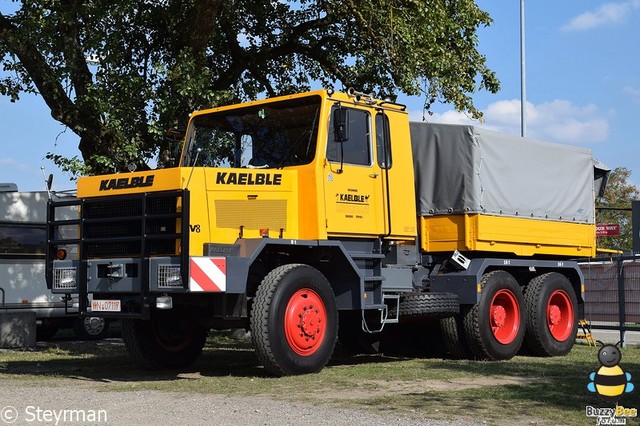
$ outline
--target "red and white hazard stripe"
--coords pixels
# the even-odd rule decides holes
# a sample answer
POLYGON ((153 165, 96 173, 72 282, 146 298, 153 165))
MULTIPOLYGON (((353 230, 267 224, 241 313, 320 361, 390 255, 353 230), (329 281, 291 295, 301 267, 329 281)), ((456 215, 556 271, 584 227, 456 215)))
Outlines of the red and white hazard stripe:
POLYGON ((190 257, 189 280, 189 289, 193 292, 222 292, 226 291, 226 258, 222 257, 190 257))

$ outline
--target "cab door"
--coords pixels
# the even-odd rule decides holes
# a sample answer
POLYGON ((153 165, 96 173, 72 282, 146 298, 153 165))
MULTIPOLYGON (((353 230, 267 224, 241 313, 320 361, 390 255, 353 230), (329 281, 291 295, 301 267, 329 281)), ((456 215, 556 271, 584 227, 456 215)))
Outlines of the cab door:
POLYGON ((384 234, 383 180, 380 167, 374 160, 373 145, 372 118, 368 110, 333 106, 330 121, 325 162, 323 173, 327 235, 363 236, 375 236, 384 234), (342 109, 342 116, 345 120, 342 140, 337 140, 334 123, 337 119, 335 109, 342 109))

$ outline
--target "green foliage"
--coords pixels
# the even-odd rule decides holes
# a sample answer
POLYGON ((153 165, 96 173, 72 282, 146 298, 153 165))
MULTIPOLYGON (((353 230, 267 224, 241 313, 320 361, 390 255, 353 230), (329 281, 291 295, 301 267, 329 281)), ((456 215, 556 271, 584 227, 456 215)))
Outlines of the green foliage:
MULTIPOLYGON (((39 93, 51 110, 52 116, 80 136, 79 146, 84 163, 78 172, 102 173, 125 169, 131 161, 143 168, 152 157, 169 158, 165 130, 185 127, 190 111, 268 95, 276 95, 304 91, 316 82, 338 90, 349 87, 391 95, 401 93, 424 96, 427 109, 436 101, 448 102, 478 118, 481 114, 473 105, 470 95, 480 88, 495 92, 499 84, 494 73, 486 67, 485 57, 477 51, 477 28, 491 24, 490 16, 479 9, 473 1, 423 0, 312 0, 259 2, 246 0, 181 0, 112 2, 105 0, 23 0, 15 3, 16 13, 0 15, 0 93, 16 101, 23 92, 39 93)), ((71 164, 52 154, 54 161, 64 168, 71 164)))
POLYGON ((83 175, 88 175, 90 172, 84 162, 76 156, 69 158, 65 157, 61 155, 50 152, 46 154, 45 158, 52 161, 55 164, 64 172, 69 174, 73 179, 83 175))
MULTIPOLYGON (((619 167, 610 172, 606 190, 604 196, 596 199, 596 207, 621 208, 631 208, 631 202, 638 199, 640 195, 639 187, 628 181, 631 175, 631 171, 623 167, 619 167)), ((598 237, 598 247, 609 248, 623 250, 632 250, 632 232, 631 211, 621 210, 599 210, 596 219, 597 223, 601 223, 620 224, 620 236, 602 237, 598 237)))

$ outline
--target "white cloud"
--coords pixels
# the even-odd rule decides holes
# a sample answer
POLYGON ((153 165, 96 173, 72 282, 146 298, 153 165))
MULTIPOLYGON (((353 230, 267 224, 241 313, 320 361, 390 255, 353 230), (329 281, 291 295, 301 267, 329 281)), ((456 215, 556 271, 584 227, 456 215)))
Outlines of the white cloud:
POLYGON ((623 92, 631 97, 633 101, 640 104, 640 88, 635 87, 631 86, 626 86, 623 88, 623 92))
MULTIPOLYGON (((555 142, 583 145, 605 141, 609 135, 609 123, 607 117, 593 104, 582 106, 573 105, 570 101, 562 100, 556 100, 539 104, 527 103, 527 137, 555 142)), ((484 123, 470 119, 464 115, 454 111, 449 111, 428 117, 426 121, 456 124, 471 124, 505 133, 520 134, 520 100, 503 100, 490 104, 484 111, 484 123)))
POLYGON ((33 168, 32 167, 26 164, 20 162, 12 158, 0 158, 0 167, 5 168, 5 167, 10 169, 22 171, 30 170, 33 168))
POLYGON ((619 23, 627 19, 632 11, 640 8, 640 0, 628 0, 622 2, 612 3, 606 3, 602 5, 595 10, 583 13, 573 18, 560 29, 563 31, 580 31, 589 30, 600 26, 619 23))

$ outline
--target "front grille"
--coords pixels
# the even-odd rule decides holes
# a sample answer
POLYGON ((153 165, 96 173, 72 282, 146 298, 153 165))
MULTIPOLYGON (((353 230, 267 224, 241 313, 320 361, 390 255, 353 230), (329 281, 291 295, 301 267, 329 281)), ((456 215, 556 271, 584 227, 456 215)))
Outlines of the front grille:
POLYGON ((82 239, 84 243, 84 258, 157 256, 162 255, 175 255, 180 242, 182 216, 180 207, 182 203, 182 192, 173 192, 169 193, 153 193, 114 197, 103 197, 84 200, 81 211, 82 219, 82 239))
POLYGON ((142 199, 130 199, 117 200, 106 198, 98 198, 100 199, 87 200, 83 206, 83 217, 87 219, 103 218, 108 217, 116 217, 139 216, 142 214, 142 199))

